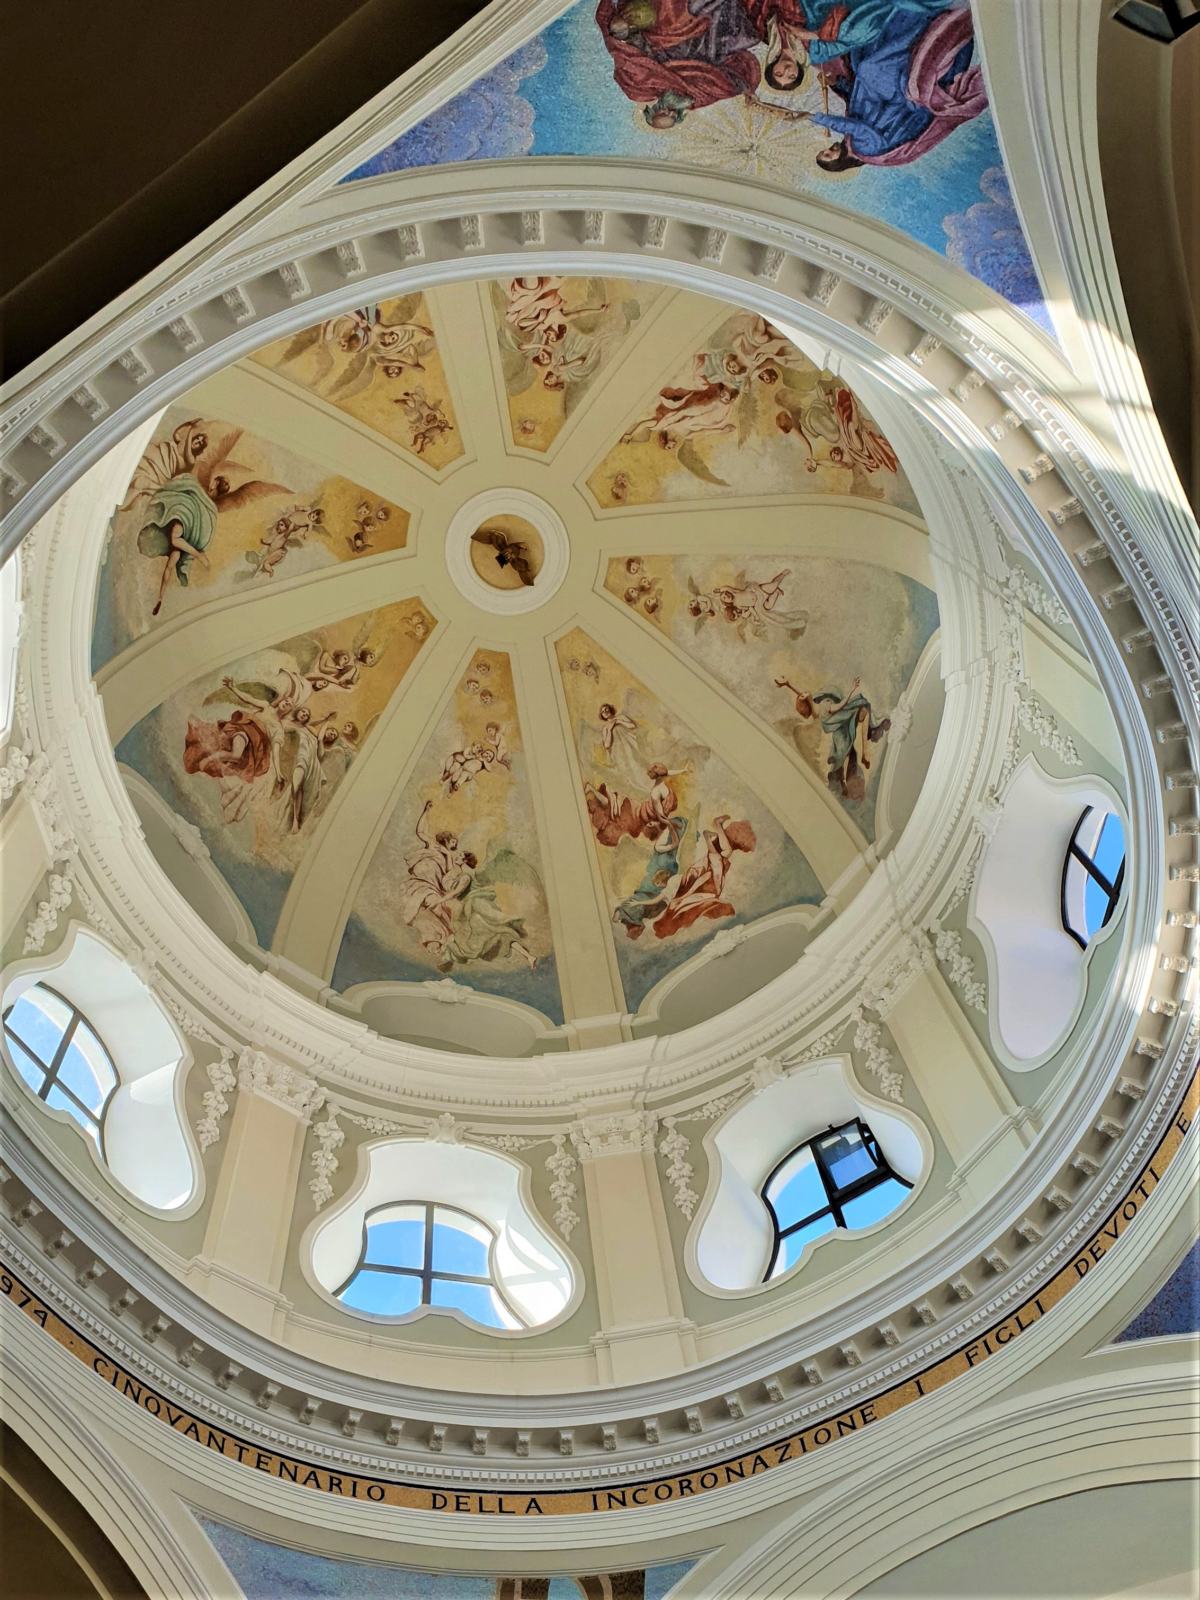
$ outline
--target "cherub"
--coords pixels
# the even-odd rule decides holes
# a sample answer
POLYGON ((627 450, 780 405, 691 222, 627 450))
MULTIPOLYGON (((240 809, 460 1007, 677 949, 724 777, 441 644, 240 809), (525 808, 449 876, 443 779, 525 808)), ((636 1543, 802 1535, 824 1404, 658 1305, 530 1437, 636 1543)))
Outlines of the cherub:
POLYGON ((357 686, 361 673, 375 666, 379 659, 378 652, 366 645, 353 650, 339 649, 334 650, 322 649, 313 668, 305 676, 313 692, 319 692, 327 688, 333 688, 348 692, 357 686))

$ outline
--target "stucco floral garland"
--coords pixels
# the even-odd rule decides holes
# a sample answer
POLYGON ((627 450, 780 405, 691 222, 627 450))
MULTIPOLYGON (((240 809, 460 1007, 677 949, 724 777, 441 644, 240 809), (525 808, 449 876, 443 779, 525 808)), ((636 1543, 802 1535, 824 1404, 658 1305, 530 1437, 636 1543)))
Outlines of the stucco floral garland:
POLYGON ((986 1014, 986 987, 979 977, 975 964, 964 948, 961 934, 954 930, 940 929, 933 934, 935 952, 939 964, 945 971, 948 980, 960 994, 965 1004, 976 1011, 986 1014))
POLYGON ((201 1153, 220 1140, 222 1122, 230 1107, 230 1096, 236 1087, 237 1078, 232 1065, 233 1052, 224 1046, 217 1061, 209 1063, 206 1070, 210 1085, 202 1097, 202 1114, 195 1126, 196 1137, 201 1153))
POLYGON ((34 914, 27 925, 23 943, 24 955, 39 954, 44 950, 48 939, 58 926, 60 915, 71 903, 74 896, 74 887, 71 877, 65 873, 50 873, 47 882, 47 895, 37 903, 34 914))
POLYGON ((687 1219, 691 1219, 701 1196, 690 1186, 695 1170, 688 1157, 690 1153, 690 1141, 677 1127, 675 1117, 666 1117, 664 1121, 665 1135, 657 1147, 667 1162, 666 1176, 671 1186, 675 1205, 687 1219))
POLYGON ((448 1111, 432 1121, 402 1119, 355 1112, 331 1100, 327 1100, 324 1119, 313 1124, 313 1145, 310 1157, 311 1176, 309 1187, 316 1211, 324 1208, 334 1196, 334 1181, 340 1165, 340 1152, 346 1138, 343 1120, 370 1134, 385 1137, 424 1137, 452 1145, 475 1144, 513 1154, 541 1146, 551 1146, 544 1162, 550 1177, 550 1193, 555 1205, 553 1220, 563 1238, 568 1238, 581 1219, 574 1206, 578 1191, 574 1178, 578 1162, 564 1135, 494 1133, 489 1130, 472 1130, 461 1124, 448 1111))

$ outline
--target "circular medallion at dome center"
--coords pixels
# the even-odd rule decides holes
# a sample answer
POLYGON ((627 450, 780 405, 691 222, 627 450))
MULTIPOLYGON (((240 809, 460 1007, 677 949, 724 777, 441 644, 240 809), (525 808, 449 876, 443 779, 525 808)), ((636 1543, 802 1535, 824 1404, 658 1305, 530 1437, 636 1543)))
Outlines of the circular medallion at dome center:
POLYGON ((522 489, 496 489, 477 494, 457 509, 446 532, 445 551, 446 565, 458 590, 477 607, 495 613, 524 613, 540 607, 559 589, 566 575, 570 554, 567 532, 559 515, 540 497, 522 489))

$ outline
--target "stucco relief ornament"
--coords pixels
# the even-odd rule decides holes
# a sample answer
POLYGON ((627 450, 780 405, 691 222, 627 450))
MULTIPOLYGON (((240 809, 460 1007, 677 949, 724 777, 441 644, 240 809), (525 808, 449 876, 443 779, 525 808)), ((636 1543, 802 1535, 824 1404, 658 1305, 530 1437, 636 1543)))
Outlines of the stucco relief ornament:
POLYGON ((611 1156, 650 1151, 654 1148, 657 1118, 653 1113, 638 1111, 625 1111, 587 1117, 572 1124, 571 1137, 580 1158, 584 1160, 602 1159, 611 1156))
POLYGON ((664 1122, 666 1133, 659 1145, 659 1151, 667 1162, 666 1176, 671 1186, 674 1203, 687 1219, 691 1220, 700 1196, 691 1186, 694 1168, 688 1157, 690 1153, 690 1142, 678 1128, 674 1117, 667 1117, 664 1122))
POLYGON ((966 1006, 986 1014, 986 990, 973 961, 964 948, 961 935, 955 930, 938 929, 933 935, 935 952, 939 964, 944 970, 949 981, 960 994, 966 1006))
POLYGON ((287 1064, 273 1059, 261 1051, 247 1048, 242 1051, 238 1064, 238 1084, 243 1091, 255 1093, 308 1122, 325 1101, 325 1091, 316 1081, 287 1064))
POLYGON ((333 1196, 332 1180, 339 1166, 338 1152, 344 1142, 345 1133, 338 1121, 336 1107, 331 1106, 322 1120, 313 1125, 314 1146, 311 1157, 311 1164, 314 1174, 309 1185, 316 1210, 322 1209, 333 1196))
POLYGON ((445 1144, 460 1145, 464 1142, 464 1130, 450 1112, 444 1112, 431 1124, 429 1135, 434 1142, 445 1144))
POLYGON ((885 1041, 881 1024, 861 1013, 858 1017, 853 1038, 853 1050, 862 1055, 866 1069, 877 1081, 879 1092, 883 1097, 898 1103, 903 1102, 903 1080, 896 1068, 895 1059, 885 1041))
POLYGON ((196 1137, 201 1153, 218 1142, 221 1134, 221 1124, 230 1107, 230 1098, 237 1084, 237 1078, 232 1066, 233 1052, 227 1048, 222 1048, 218 1060, 209 1063, 206 1070, 210 1086, 202 1096, 202 1114, 195 1126, 196 1137))
POLYGON ((426 980, 422 983, 423 990, 433 999, 441 1003, 459 1005, 467 1003, 472 992, 471 987, 458 982, 451 977, 426 980))
POLYGON ((553 1147, 546 1160, 546 1166, 551 1178, 550 1194, 555 1203, 554 1222, 562 1236, 568 1239, 580 1220, 579 1214, 573 1207, 578 1192, 574 1177, 577 1170, 577 1163, 574 1155, 567 1145, 566 1137, 562 1134, 553 1136, 553 1147))
POLYGON ((38 902, 34 915, 26 926, 22 952, 26 955, 42 953, 48 938, 57 928, 60 915, 71 903, 74 891, 70 877, 64 874, 50 873, 48 880, 48 896, 38 902))
POLYGON ((755 1091, 760 1092, 773 1084, 781 1081, 784 1075, 782 1062, 778 1059, 767 1055, 761 1055, 753 1063, 750 1070, 750 1081, 755 1091))
POLYGON ((27 745, 14 743, 10 748, 4 763, 0 768, 0 803, 7 802, 16 792, 27 775, 31 764, 31 756, 27 745))

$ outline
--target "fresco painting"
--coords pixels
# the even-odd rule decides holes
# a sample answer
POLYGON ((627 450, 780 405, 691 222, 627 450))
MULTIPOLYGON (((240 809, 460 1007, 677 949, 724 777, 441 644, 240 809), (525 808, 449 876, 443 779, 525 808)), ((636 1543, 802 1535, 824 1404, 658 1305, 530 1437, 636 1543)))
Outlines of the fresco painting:
POLYGON ((487 74, 347 175, 349 182, 395 171, 470 160, 564 155, 652 160, 709 168, 818 197, 894 227, 963 267, 1051 332, 1051 323, 1007 179, 974 35, 971 8, 961 0, 598 0, 578 0, 564 14, 487 74))
POLYGON ((538 451, 547 451, 614 350, 633 332, 662 291, 649 283, 592 277, 535 276, 502 280, 490 284, 490 300, 514 444, 538 451))
POLYGON ((192 416, 184 405, 168 409, 147 448, 115 515, 100 579, 93 647, 94 670, 146 633, 206 601, 281 577, 290 579, 363 555, 403 549, 410 521, 408 511, 225 421, 192 416))
POLYGON ((337 622, 250 654, 187 685, 137 724, 117 746, 117 758, 145 778, 175 810, 198 828, 215 864, 244 905, 263 947, 269 947, 287 887, 312 839, 315 825, 339 784, 370 739, 374 725, 435 625, 433 617, 414 599, 337 622))
POLYGON ((247 1600, 392 1600, 664 1600, 696 1563, 688 1559, 638 1569, 587 1574, 533 1577, 423 1572, 413 1568, 310 1553, 267 1540, 206 1516, 198 1515, 199 1523, 247 1600))
POLYGON ((339 954, 333 982, 340 990, 364 981, 420 981, 444 976, 534 1006, 556 1023, 563 1021, 532 796, 508 655, 477 649, 420 754, 364 876, 339 954))
POLYGON ((601 508, 726 495, 845 494, 886 502, 918 514, 917 502, 893 449, 846 383, 830 370, 818 368, 764 319, 747 311, 723 318, 702 345, 682 362, 671 383, 651 395, 589 477, 588 485, 601 508))
POLYGON ((424 295, 415 293, 346 312, 267 346, 252 358, 371 428, 436 470, 445 466, 464 453, 432 316, 424 295))
POLYGON ((669 971, 696 954, 719 928, 747 923, 790 905, 819 902, 823 894, 808 862, 771 812, 705 743, 702 736, 672 714, 628 670, 576 628, 557 642, 557 657, 582 780, 584 802, 611 916, 619 970, 631 1012, 669 971))
POLYGON ((782 551, 702 557, 627 556, 610 560, 604 581, 609 594, 667 637, 766 724, 793 757, 813 771, 851 815, 869 841, 875 838, 875 797, 887 754, 892 712, 906 690, 919 659, 940 624, 934 591, 880 565, 796 555, 782 551))

